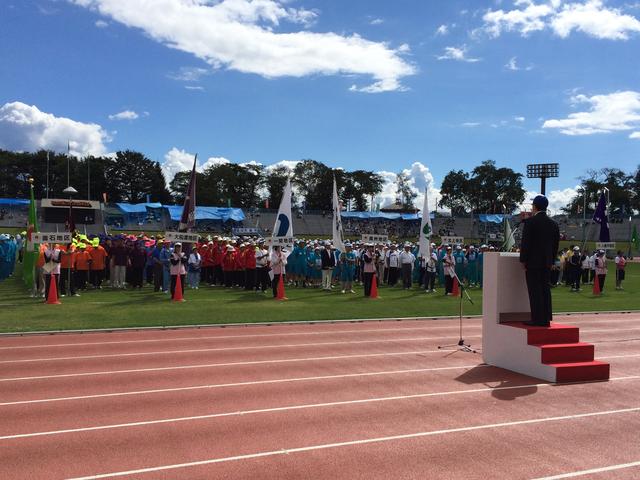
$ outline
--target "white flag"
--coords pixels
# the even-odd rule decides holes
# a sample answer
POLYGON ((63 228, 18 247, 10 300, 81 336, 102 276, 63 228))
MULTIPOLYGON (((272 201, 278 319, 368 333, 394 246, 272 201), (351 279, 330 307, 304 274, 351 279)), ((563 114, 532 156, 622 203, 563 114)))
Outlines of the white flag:
POLYGON ((506 215, 504 217, 504 236, 503 251, 509 252, 515 244, 514 233, 512 229, 509 221, 506 215))
POLYGON ((272 238, 292 238, 293 236, 292 216, 291 209, 291 187, 290 180, 287 180, 283 193, 275 223, 272 233, 272 238))
POLYGON ((332 239, 334 247, 341 252, 345 251, 343 240, 343 232, 341 220, 341 204, 338 197, 336 181, 334 176, 333 183, 333 215, 332 228, 333 232, 332 239))
POLYGON ((428 186, 425 190, 424 203, 422 211, 422 218, 420 230, 419 245, 419 251, 418 255, 428 259, 430 255, 430 239, 432 232, 432 226, 428 204, 428 186))

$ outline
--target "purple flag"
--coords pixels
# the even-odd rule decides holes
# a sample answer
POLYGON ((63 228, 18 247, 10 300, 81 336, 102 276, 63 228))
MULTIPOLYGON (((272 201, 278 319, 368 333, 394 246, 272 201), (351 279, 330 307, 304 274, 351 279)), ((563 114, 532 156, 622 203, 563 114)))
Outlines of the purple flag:
POLYGON ((195 216, 196 194, 196 173, 197 153, 194 158, 194 162, 190 178, 189 186, 188 186, 184 202, 183 209, 178 229, 178 231, 183 232, 189 231, 195 227, 195 216))
POLYGON ((600 229, 599 242, 610 242, 610 236, 607 213, 606 206, 606 198, 604 193, 602 193, 593 216, 593 220, 600 225, 600 229))

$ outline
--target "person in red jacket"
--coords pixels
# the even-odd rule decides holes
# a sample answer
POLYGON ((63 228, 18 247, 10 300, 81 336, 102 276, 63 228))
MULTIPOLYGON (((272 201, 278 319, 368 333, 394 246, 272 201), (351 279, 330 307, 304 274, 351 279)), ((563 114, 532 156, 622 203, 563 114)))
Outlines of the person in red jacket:
POLYGON ((254 290, 255 286, 256 278, 256 253, 255 244, 252 242, 250 242, 247 247, 245 251, 245 290, 254 290))
POLYGON ((226 252, 222 260, 222 269, 224 277, 224 284, 226 288, 231 288, 233 285, 236 266, 236 251, 234 247, 229 244, 226 249, 226 252))
POLYGON ((212 252, 210 248, 213 242, 205 242, 199 247, 198 252, 201 257, 201 282, 208 285, 212 285, 213 271, 213 260, 211 256, 212 252))
POLYGON ((227 245, 221 240, 218 239, 218 237, 214 237, 214 241, 212 257, 213 263, 213 281, 214 285, 224 285, 224 275, 222 265, 223 259, 225 255, 227 245))
POLYGON ((243 288, 245 284, 245 272, 246 266, 245 264, 246 260, 245 256, 246 250, 246 244, 242 243, 239 246, 239 250, 236 256, 236 268, 235 285, 241 288, 243 288))

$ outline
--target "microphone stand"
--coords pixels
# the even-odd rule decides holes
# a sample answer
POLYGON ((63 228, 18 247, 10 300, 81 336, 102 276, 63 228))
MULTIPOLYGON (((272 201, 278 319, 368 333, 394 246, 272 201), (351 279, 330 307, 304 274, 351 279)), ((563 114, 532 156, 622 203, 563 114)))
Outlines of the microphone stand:
POLYGON ((463 304, 464 300, 462 293, 473 306, 474 303, 467 291, 467 289, 460 280, 454 269, 453 276, 458 283, 460 289, 459 304, 459 340, 456 344, 443 345, 436 347, 439 349, 446 350, 461 351, 469 353, 479 353, 470 346, 472 345, 464 342, 463 335, 463 325, 462 321, 463 315, 463 304))

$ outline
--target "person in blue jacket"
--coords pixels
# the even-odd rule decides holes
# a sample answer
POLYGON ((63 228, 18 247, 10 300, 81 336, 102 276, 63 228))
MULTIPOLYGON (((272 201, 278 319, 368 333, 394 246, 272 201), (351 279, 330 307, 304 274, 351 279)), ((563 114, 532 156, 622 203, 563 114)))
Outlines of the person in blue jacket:
POLYGON ((455 272, 461 284, 465 282, 465 272, 467 261, 466 257, 461 245, 457 245, 456 249, 453 255, 455 262, 455 272))
POLYGON ((353 289, 353 284, 355 273, 355 269, 357 257, 356 253, 354 252, 350 243, 345 243, 345 251, 340 254, 338 263, 340 267, 340 277, 342 284, 342 292, 343 294, 347 292, 351 293, 355 293, 353 289))
POLYGON ((478 282, 477 272, 478 264, 478 252, 473 244, 471 245, 466 255, 467 264, 466 273, 466 277, 468 281, 469 286, 473 287, 477 286, 478 282))

